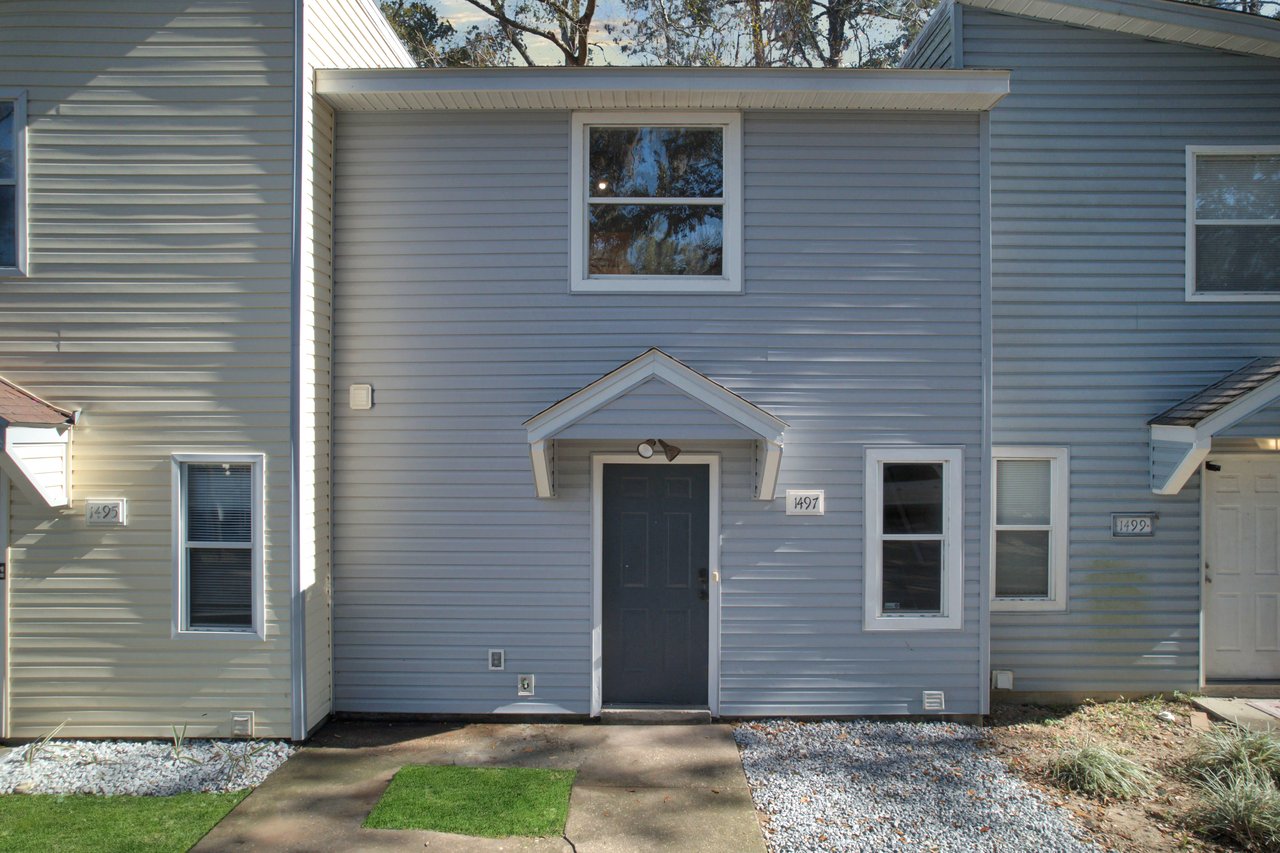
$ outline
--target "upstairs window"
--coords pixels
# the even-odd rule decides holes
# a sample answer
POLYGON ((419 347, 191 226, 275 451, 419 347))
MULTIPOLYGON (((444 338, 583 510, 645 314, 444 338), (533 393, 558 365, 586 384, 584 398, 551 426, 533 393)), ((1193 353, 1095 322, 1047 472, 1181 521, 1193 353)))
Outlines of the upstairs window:
POLYGON ((741 290, 740 121, 736 114, 602 114, 575 114, 573 125, 572 163, 573 175, 571 290, 582 292, 613 293, 622 292, 735 292, 741 290))
POLYGON ((0 90, 0 276, 22 274, 25 270, 26 205, 25 192, 25 97, 0 90))
POLYGON ((1260 147, 1188 148, 1187 259, 1187 293, 1189 299, 1227 301, 1280 300, 1280 146, 1260 147))
POLYGON ((262 633, 262 456, 175 456, 177 519, 177 548, 179 632, 262 633))

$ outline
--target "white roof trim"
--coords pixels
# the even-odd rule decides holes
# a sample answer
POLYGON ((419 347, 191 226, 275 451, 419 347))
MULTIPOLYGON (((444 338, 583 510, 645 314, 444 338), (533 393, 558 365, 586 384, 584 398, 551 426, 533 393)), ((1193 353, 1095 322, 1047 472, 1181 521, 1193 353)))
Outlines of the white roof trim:
POLYGON ((1155 40, 1239 53, 1280 58, 1280 21, 1259 16, 1170 0, 960 0, 960 5, 1089 28, 1119 32, 1155 40))
POLYGON ((52 508, 69 506, 71 501, 71 424, 33 426, 10 426, 0 429, 0 468, 30 501, 52 508))
POLYGON ((1150 428, 1151 442, 1161 441, 1185 444, 1185 456, 1163 483, 1153 483, 1153 493, 1165 495, 1178 494, 1209 454, 1214 436, 1234 426, 1258 411, 1280 399, 1280 377, 1276 377, 1244 394, 1194 426, 1182 426, 1153 424, 1150 428))
MULTIPOLYGON (((527 431, 536 492, 539 497, 554 497, 554 438, 569 427, 650 379, 658 379, 741 426, 758 437, 760 444, 757 467, 757 499, 773 500, 782 455, 783 437, 787 423, 656 348, 649 350, 535 415, 524 423, 527 431)), ((682 438, 677 434, 667 437, 673 440, 682 438)))
POLYGON ((336 109, 352 111, 416 110, 607 109, 866 109, 980 111, 990 109, 1009 92, 1009 72, 985 70, 729 68, 610 67, 573 68, 539 67, 532 68, 360 69, 317 70, 317 93, 336 109))

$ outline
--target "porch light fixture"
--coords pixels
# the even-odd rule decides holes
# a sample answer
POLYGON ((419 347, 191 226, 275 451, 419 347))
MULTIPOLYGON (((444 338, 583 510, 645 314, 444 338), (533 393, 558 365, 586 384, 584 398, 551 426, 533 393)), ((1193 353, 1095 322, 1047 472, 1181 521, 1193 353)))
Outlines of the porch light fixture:
POLYGON ((663 452, 667 461, 673 461, 680 455, 682 451, 679 447, 659 439, 649 439, 638 443, 636 450, 638 455, 642 458, 647 459, 652 458, 656 449, 661 449, 663 452))

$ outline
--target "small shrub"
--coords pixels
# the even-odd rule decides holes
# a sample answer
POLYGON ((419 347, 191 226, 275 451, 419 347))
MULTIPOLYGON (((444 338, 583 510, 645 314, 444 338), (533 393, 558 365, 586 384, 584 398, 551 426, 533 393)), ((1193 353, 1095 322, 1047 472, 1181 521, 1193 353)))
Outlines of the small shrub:
POLYGON ((1235 725, 1221 725, 1202 735, 1197 752, 1191 760, 1191 767, 1197 775, 1206 780, 1227 775, 1255 772, 1268 776, 1273 781, 1280 782, 1280 738, 1271 732, 1253 732, 1235 725))
POLYGON ((1050 776, 1065 787, 1093 797, 1125 799, 1140 795, 1149 790, 1151 783, 1150 775, 1137 764, 1105 747, 1088 744, 1065 749, 1049 765, 1050 776))
POLYGON ((1189 821, 1196 830, 1207 836, 1258 851, 1280 851, 1280 792, 1270 775, 1246 764, 1216 775, 1207 776, 1199 782, 1202 803, 1189 814, 1189 821))

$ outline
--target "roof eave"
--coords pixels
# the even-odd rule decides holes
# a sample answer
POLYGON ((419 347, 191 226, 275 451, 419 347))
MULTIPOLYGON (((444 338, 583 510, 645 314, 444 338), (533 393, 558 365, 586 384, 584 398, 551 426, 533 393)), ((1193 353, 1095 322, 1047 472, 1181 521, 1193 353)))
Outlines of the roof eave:
POLYGON ((445 69, 341 69, 317 71, 317 93, 336 109, 351 111, 416 110, 591 109, 878 109, 948 111, 981 111, 990 109, 1009 92, 1009 72, 902 69, 784 69, 617 67, 575 69, 551 68, 445 69))

